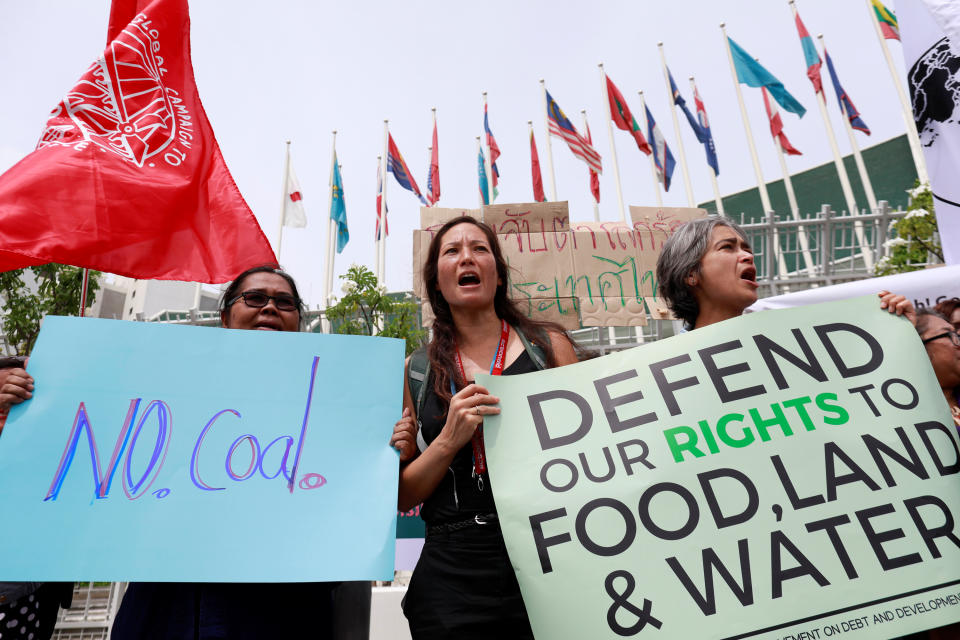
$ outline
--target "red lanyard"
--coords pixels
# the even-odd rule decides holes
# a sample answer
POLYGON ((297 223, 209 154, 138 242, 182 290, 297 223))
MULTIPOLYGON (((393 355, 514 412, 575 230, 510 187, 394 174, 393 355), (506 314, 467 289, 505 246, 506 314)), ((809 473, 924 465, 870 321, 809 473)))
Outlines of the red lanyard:
MULTIPOLYGON (((477 428, 472 438, 474 474, 478 476, 486 471, 485 451, 483 439, 483 427, 482 422, 477 428)), ((502 374, 505 359, 510 328, 506 321, 502 320, 502 327, 501 336, 495 356, 491 364, 490 374, 497 376, 502 374)), ((461 379, 466 383, 466 376, 458 348, 455 352, 455 358, 461 379)), ((451 381, 451 390, 455 393, 454 381, 451 381)))

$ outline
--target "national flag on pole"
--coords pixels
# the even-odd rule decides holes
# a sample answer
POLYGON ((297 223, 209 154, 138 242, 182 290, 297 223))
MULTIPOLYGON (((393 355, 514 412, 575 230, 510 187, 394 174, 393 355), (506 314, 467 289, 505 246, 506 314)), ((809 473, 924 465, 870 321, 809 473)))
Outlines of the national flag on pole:
POLYGON ((841 85, 829 54, 825 49, 825 56, 828 69, 837 97, 838 102, 841 106, 842 111, 845 111, 852 128, 856 129, 870 135, 871 133, 864 121, 859 117, 859 113, 846 92, 841 85))
POLYGON ((501 153, 489 125, 487 106, 485 103, 484 108, 484 128, 486 136, 487 145, 490 151, 490 158, 492 177, 492 183, 495 199, 498 194, 497 188, 499 180, 499 171, 496 163, 501 153))
MULTIPOLYGON (((383 188, 381 160, 382 159, 378 158, 377 181, 376 210, 375 240, 380 241, 381 210, 381 204, 383 201, 383 188)), ((389 230, 386 217, 388 209, 384 202, 383 207, 384 227, 385 235, 389 235, 389 230)))
POLYGON ((774 99, 784 108, 802 117, 807 110, 785 89, 784 85, 732 39, 727 37, 737 76, 738 82, 753 87, 766 87, 774 99))
POLYGON ((630 133, 641 151, 649 155, 653 151, 643 135, 641 127, 633 116, 622 94, 609 77, 604 73, 606 82, 611 119, 617 127, 630 133))
POLYGON ((783 124, 776 104, 771 98, 765 87, 761 87, 764 103, 768 117, 771 134, 778 141, 783 151, 791 155, 803 155, 800 151, 793 147, 783 131, 783 124))
POLYGON ((117 1, 112 5, 107 47, 52 112, 35 150, 0 177, 0 271, 53 262, 80 266, 136 278, 166 279, 220 283, 231 279, 252 264, 277 263, 268 241, 232 179, 199 98, 190 57, 188 8, 186 0, 117 1))
POLYGON ((715 175, 719 175, 718 161, 713 138, 704 104, 701 99, 695 85, 694 86, 694 98, 698 121, 705 136, 704 147, 708 165, 713 168, 715 175))
MULTIPOLYGON (((590 190, 596 202, 600 203, 600 195, 599 174, 592 169, 588 169, 590 181, 590 190)), ((588 123, 585 123, 587 142, 592 145, 592 137, 588 123)))
POLYGON ((531 127, 530 136, 531 166, 532 176, 532 185, 534 201, 539 202, 545 202, 546 198, 543 185, 538 153, 532 128, 531 127))
POLYGON ((306 218, 302 200, 302 196, 299 184, 292 166, 288 161, 287 168, 287 173, 285 181, 285 194, 283 212, 283 225, 285 226, 301 228, 306 226, 306 218))
POLYGON ((440 184, 438 158, 438 134, 436 121, 434 121, 432 138, 431 157, 430 165, 428 170, 427 193, 427 199, 430 206, 434 206, 438 201, 440 197, 440 184))
POLYGON ((882 35, 886 39, 891 39, 900 40, 900 34, 898 21, 894 13, 886 8, 879 0, 871 0, 874 13, 880 27, 882 35))
POLYGON ((425 206, 428 203, 421 193, 408 167, 398 149, 392 137, 392 134, 388 134, 388 149, 387 170, 392 173, 401 187, 414 193, 425 206))
POLYGON ((675 165, 675 161, 673 156, 648 107, 645 107, 647 120, 647 136, 652 144, 653 158, 658 178, 663 185, 665 191, 668 191, 675 165))
POLYGON ((349 236, 344 196, 341 175, 338 160, 334 151, 333 181, 331 188, 331 201, 330 218, 336 223, 337 237, 337 253, 341 253, 343 249, 349 240, 349 236))
POLYGON ((599 154, 575 128, 548 92, 545 91, 546 95, 548 119, 548 130, 550 134, 560 137, 567 143, 574 155, 585 162, 598 173, 602 172, 601 158, 599 154))
POLYGON ((796 13, 795 18, 796 25, 800 39, 805 61, 807 68, 806 74, 813 85, 816 94, 823 92, 821 74, 821 67, 822 63, 812 38, 807 30, 798 13, 796 13))
POLYGON ((481 196, 481 200, 484 205, 490 205, 488 194, 488 181, 486 173, 485 157, 481 146, 478 152, 478 185, 481 196))
POLYGON ((696 118, 692 114, 687 106, 685 101, 682 97, 669 69, 667 67, 667 73, 674 104, 681 108, 696 137, 701 144, 706 144, 706 135, 696 118))

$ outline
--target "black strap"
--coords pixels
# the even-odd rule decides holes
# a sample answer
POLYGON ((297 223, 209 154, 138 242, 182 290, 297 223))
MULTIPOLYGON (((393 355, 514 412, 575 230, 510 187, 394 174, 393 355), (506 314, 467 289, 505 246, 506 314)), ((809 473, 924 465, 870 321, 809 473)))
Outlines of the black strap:
MULTIPOLYGON (((427 445, 420 432, 422 409, 425 399, 430 370, 430 362, 427 353, 427 346, 422 346, 411 355, 407 372, 407 378, 417 417, 418 425, 417 444, 421 452, 425 450, 427 445)), ((521 330, 514 328, 537 371, 546 369, 546 355, 544 349, 539 345, 530 342, 521 330)))

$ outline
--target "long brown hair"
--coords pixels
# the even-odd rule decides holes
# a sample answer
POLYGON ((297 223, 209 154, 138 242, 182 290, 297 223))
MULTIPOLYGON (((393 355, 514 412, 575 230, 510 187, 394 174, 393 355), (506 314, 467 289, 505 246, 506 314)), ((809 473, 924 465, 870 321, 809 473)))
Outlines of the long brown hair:
POLYGON ((442 239, 448 230, 459 224, 472 224, 482 231, 487 240, 494 258, 499 282, 494 297, 494 308, 496 316, 524 333, 529 341, 541 347, 545 354, 547 368, 556 367, 556 358, 548 336, 549 330, 566 336, 564 328, 555 323, 533 320, 524 315, 508 297, 509 269, 494 231, 487 225, 469 216, 462 216, 450 220, 437 231, 430 244, 422 273, 425 289, 435 317, 433 321, 433 336, 427 348, 432 374, 434 391, 445 413, 452 397, 450 381, 459 379, 454 360, 454 353, 457 348, 457 333, 452 313, 438 286, 438 262, 442 239))

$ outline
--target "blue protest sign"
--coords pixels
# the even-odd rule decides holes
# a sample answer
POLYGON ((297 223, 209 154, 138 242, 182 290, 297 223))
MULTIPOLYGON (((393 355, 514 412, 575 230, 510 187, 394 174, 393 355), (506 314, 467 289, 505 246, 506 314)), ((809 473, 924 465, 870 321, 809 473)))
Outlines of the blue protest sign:
POLYGON ((10 580, 287 581, 390 579, 393 573, 398 462, 389 440, 402 401, 403 341, 368 337, 246 331, 72 318, 47 317, 28 367, 36 382, 35 397, 12 410, 0 440, 0 499, 9 525, 0 529, 0 575, 10 580))

